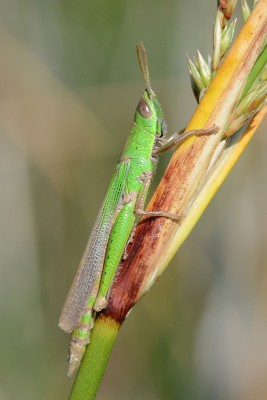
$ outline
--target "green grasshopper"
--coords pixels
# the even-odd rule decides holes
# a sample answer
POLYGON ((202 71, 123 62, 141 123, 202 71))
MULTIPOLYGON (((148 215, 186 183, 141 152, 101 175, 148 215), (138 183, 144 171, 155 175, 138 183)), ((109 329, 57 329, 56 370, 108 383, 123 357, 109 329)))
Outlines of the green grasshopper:
POLYGON ((166 126, 161 108, 156 96, 151 87, 147 57, 143 42, 137 45, 138 60, 145 82, 146 88, 137 106, 133 124, 112 178, 80 264, 73 283, 69 292, 60 317, 59 325, 65 332, 72 332, 69 354, 69 376, 78 368, 85 352, 86 346, 89 342, 96 312, 100 311, 106 307, 109 293, 115 274, 128 243, 133 233, 135 222, 135 216, 164 217, 179 221, 179 216, 166 212, 158 211, 148 212, 144 211, 144 204, 157 163, 159 154, 176 145, 190 136, 201 133, 206 134, 215 132, 217 128, 204 129, 180 134, 176 133, 167 140, 166 135, 166 126))

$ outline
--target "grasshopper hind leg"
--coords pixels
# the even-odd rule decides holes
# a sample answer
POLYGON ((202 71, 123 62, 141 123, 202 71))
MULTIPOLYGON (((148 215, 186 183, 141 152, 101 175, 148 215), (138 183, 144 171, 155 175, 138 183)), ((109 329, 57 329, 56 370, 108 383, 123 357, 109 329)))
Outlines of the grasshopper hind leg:
POLYGON ((135 235, 136 229, 136 224, 134 224, 133 228, 127 243, 123 252, 122 259, 123 261, 127 259, 128 255, 127 251, 128 245, 132 243, 135 235))
POLYGON ((100 279, 98 278, 96 282, 93 290, 88 301, 83 314, 77 326, 72 333, 70 342, 68 358, 68 376, 72 376, 73 373, 78 369, 80 365, 86 350, 87 345, 90 341, 90 338, 93 327, 96 314, 95 310, 93 308, 97 294, 99 289, 100 279))
POLYGON ((81 319, 79 324, 72 334, 69 348, 68 361, 68 376, 72 376, 72 375, 79 367, 85 353, 87 345, 89 344, 90 340, 91 333, 94 325, 95 313, 92 309, 92 307, 88 308, 81 319))

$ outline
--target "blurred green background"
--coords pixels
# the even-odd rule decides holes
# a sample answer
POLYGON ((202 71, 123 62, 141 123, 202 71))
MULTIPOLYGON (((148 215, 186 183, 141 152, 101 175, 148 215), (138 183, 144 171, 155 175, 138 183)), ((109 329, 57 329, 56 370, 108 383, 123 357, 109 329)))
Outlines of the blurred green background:
MULTIPOLYGON (((57 324, 62 305, 75 273, 108 182, 133 118, 135 107, 144 88, 135 53, 135 44, 143 39, 149 55, 152 84, 164 109, 170 134, 185 126, 196 106, 190 87, 186 64, 185 52, 192 56, 199 48, 205 56, 211 50, 212 27, 216 5, 214 0, 190 1, 127 1, 0 0, 0 178, 1 182, 0 211, 0 253, 1 361, 0 400, 66 399, 73 381, 66 377, 66 359, 69 337, 58 329, 57 324)), ((111 399, 258 400, 267 398, 267 321, 266 292, 267 280, 266 147, 265 122, 234 170, 167 271, 150 292, 135 308, 122 328, 108 366, 98 399, 111 399)), ((164 156, 157 174, 162 174, 169 156, 164 156)))

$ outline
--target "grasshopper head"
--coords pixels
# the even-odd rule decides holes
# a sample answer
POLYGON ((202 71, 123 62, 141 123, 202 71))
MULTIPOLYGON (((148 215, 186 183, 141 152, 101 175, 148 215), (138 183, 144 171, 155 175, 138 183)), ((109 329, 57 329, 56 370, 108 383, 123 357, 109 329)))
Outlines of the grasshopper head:
POLYGON ((135 117, 135 121, 138 125, 143 127, 150 133, 154 134, 158 138, 164 138, 166 135, 166 125, 160 105, 153 91, 153 95, 152 96, 146 89, 137 106, 135 117))
POLYGON ((144 78, 146 86, 144 93, 137 106, 136 115, 135 119, 137 123, 149 130, 149 132, 157 136, 157 138, 164 138, 166 135, 166 125, 161 107, 154 92, 151 87, 148 64, 147 54, 143 42, 137 45, 137 51, 138 59, 142 74, 144 78))

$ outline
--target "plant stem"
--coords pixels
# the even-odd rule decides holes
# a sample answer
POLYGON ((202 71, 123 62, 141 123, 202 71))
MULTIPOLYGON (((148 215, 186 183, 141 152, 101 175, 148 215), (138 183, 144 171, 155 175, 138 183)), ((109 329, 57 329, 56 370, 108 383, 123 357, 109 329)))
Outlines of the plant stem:
POLYGON ((117 322, 106 316, 100 315, 96 322, 93 330, 90 344, 87 348, 85 355, 76 377, 70 396, 69 400, 91 400, 95 399, 101 381, 115 340, 120 326, 117 322))

